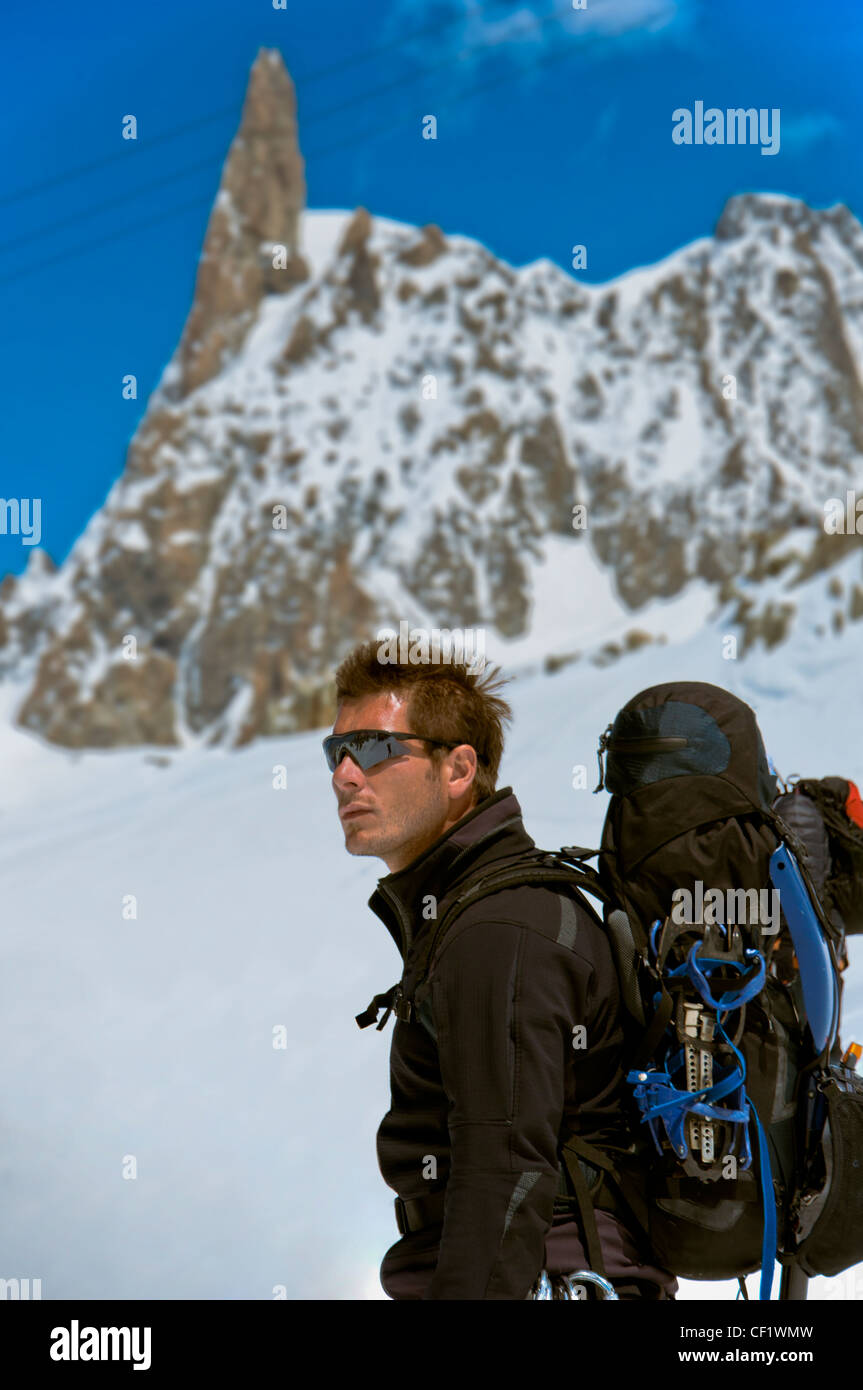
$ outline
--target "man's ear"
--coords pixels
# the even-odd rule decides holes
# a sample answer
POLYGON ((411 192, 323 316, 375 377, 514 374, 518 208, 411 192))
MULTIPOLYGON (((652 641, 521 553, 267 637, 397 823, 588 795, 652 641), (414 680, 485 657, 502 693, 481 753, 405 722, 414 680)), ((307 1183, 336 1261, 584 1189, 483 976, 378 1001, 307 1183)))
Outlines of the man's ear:
POLYGON ((450 751, 448 760, 450 773, 448 785, 448 789, 451 796, 456 799, 471 791, 475 782, 477 770, 477 757, 475 749, 471 745, 461 744, 450 751))

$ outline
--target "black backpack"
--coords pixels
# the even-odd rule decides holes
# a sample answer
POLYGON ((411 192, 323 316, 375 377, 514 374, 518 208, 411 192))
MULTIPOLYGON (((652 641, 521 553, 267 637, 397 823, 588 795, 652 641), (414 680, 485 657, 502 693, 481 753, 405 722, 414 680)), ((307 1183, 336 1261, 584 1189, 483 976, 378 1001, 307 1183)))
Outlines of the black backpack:
MULTIPOLYGON (((599 879, 608 896, 605 916, 621 977, 638 980, 637 1000, 651 1026, 637 1061, 644 1079, 634 1093, 655 1142, 648 1161, 643 1224, 658 1259, 683 1278, 721 1279, 762 1269, 761 1298, 770 1298, 774 1256, 809 1273, 837 1274, 863 1257, 863 1083, 842 1061, 838 1038, 842 931, 824 909, 808 871, 806 846, 774 810, 778 787, 752 709, 728 692, 704 682, 676 682, 644 690, 626 705, 600 740, 600 782, 612 793, 599 850, 599 879), (687 894, 695 907, 701 892, 704 922, 684 920, 687 894), (681 1092, 708 1091, 706 1113, 681 1092)), ((639 1184, 639 1170, 625 1180, 639 1184)))
POLYGON ((682 682, 653 687, 630 700, 600 740, 600 785, 612 792, 599 850, 534 850, 497 864, 466 885, 444 912, 410 978, 377 998, 357 1023, 366 1027, 382 1005, 408 1020, 422 1007, 432 961, 447 930, 466 907, 506 887, 540 883, 573 893, 608 933, 627 1022, 630 1144, 614 1149, 589 1145, 575 1132, 560 1135, 560 1160, 568 1181, 556 1207, 577 1210, 591 1269, 605 1275, 593 1209, 609 1210, 640 1230, 655 1261, 681 1278, 716 1280, 762 1270, 761 1298, 769 1298, 775 1258, 811 1274, 835 1274, 863 1258, 863 1081, 841 1062, 838 1043, 837 931, 822 907, 807 871, 805 847, 772 809, 777 790, 752 709, 722 689, 702 683, 682 682), (782 911, 765 924, 756 910, 780 883, 782 911), (692 908, 719 893, 728 912, 687 912, 686 893, 692 908), (791 941, 795 977, 776 966, 791 941), (585 893, 602 903, 601 920, 585 893), (734 908, 753 908, 742 922, 734 908), (586 862, 598 855, 598 871, 586 862))

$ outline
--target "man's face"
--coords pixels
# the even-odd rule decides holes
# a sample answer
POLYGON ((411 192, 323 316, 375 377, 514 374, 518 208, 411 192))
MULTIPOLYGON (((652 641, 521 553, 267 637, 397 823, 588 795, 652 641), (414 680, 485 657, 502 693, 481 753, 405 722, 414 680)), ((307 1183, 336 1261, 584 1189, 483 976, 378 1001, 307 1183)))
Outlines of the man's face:
MULTIPOLYGON (((460 760, 451 753, 441 762, 431 761, 428 745, 410 741, 408 754, 390 758, 365 771, 346 752, 332 776, 347 851, 353 855, 381 857, 393 872, 407 865, 466 813, 472 799, 470 770, 476 763, 471 748, 460 760)), ((388 692, 342 703, 332 732, 339 734, 358 729, 376 729, 423 734, 411 726, 407 699, 388 692)))

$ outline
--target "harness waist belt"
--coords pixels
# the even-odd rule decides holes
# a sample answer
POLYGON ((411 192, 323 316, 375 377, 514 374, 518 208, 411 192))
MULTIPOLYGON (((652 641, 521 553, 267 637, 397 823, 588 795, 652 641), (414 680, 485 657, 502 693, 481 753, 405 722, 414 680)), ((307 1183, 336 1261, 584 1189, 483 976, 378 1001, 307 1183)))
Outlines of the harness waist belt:
MULTIPOLYGON (((439 1189, 421 1197, 410 1199, 395 1198, 394 1203, 397 1226, 401 1235, 413 1233, 433 1224, 442 1224, 444 1217, 445 1189, 439 1189)), ((555 1214, 570 1207, 573 1200, 561 1167, 560 1182, 554 1205, 555 1214)), ((585 1173, 589 1187, 593 1187, 599 1174, 599 1170, 579 1158, 579 1163, 585 1173)))
POLYGON ((394 1202, 397 1225, 401 1235, 412 1233, 432 1224, 444 1223, 445 1190, 441 1189, 420 1198, 406 1199, 396 1197, 394 1202))
MULTIPOLYGON (((433 1224, 442 1224, 444 1217, 445 1191, 442 1189, 421 1198, 411 1199, 394 1198, 396 1220, 399 1232, 402 1236, 413 1233, 433 1224)), ((578 1218, 575 1200, 558 1194, 555 1198, 553 1211, 555 1216, 566 1213, 578 1218)), ((624 1216, 610 1201, 607 1206, 616 1216, 624 1216)), ((606 1209, 605 1203, 602 1209, 606 1209)))

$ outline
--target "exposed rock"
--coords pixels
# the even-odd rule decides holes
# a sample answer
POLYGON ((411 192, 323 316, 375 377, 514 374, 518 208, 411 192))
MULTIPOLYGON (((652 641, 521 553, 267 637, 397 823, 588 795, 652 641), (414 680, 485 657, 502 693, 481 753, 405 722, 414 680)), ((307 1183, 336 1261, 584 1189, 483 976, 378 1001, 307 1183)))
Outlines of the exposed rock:
POLYGON ((173 694, 176 672, 175 663, 152 652, 134 661, 124 661, 117 647, 115 663, 91 691, 76 679, 80 661, 93 653, 87 626, 81 621, 58 646, 49 649, 40 660, 33 686, 18 714, 19 724, 62 746, 73 748, 103 748, 133 744, 171 745, 177 742, 173 694))
POLYGON ((305 204, 305 168, 299 149, 294 88, 278 50, 261 49, 253 66, 239 130, 227 157, 220 186, 207 229, 196 282, 193 305, 177 352, 174 375, 162 385, 166 397, 177 402, 214 376, 240 348, 265 294, 288 292, 310 274, 299 248, 299 216, 305 204), (274 248, 284 247, 287 254, 285 267, 274 267, 274 248))
POLYGON ((438 226, 430 224, 422 228, 420 240, 401 252, 397 259, 400 263, 418 267, 428 266, 448 250, 446 240, 438 226))

